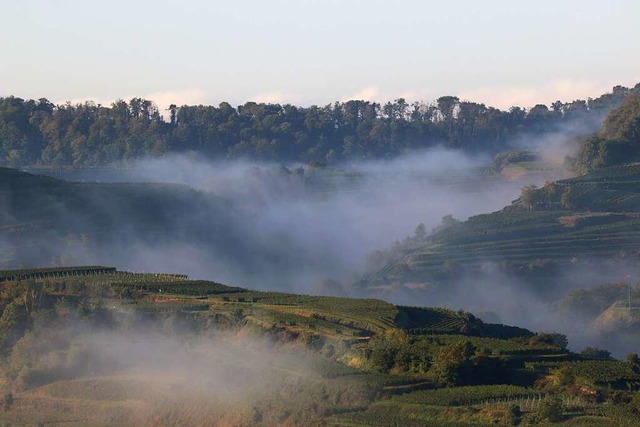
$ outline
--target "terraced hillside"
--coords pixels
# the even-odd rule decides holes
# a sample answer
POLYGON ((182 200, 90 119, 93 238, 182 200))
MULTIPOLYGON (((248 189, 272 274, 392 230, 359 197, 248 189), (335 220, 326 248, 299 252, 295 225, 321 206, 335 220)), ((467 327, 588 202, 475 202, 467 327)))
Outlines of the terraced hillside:
POLYGON ((465 221, 434 233, 421 242, 412 242, 405 247, 401 256, 378 271, 364 277, 360 284, 365 287, 394 286, 419 283, 443 282, 461 271, 479 271, 488 264, 499 265, 512 272, 539 282, 552 278, 559 266, 597 260, 609 260, 623 256, 637 256, 640 252, 640 164, 636 163, 597 170, 580 177, 552 182, 539 189, 526 188, 520 198, 501 211, 474 216, 465 221))
POLYGON ((55 295, 79 296, 84 292, 93 292, 97 286, 108 286, 110 298, 119 304, 132 305, 140 312, 200 311, 205 308, 228 314, 238 309, 245 311, 249 318, 261 325, 284 324, 305 328, 310 327, 329 336, 371 337, 398 328, 417 334, 457 334, 465 332, 469 335, 516 334, 513 336, 531 336, 530 332, 523 329, 487 324, 467 313, 441 308, 432 308, 397 306, 380 300, 300 295, 287 293, 258 291, 224 285, 212 281, 190 280, 185 275, 164 273, 135 273, 119 271, 112 267, 96 266, 83 266, 0 271, 0 283, 7 287, 13 283, 42 282, 55 295))
POLYGON ((484 323, 468 313, 439 308, 397 306, 380 300, 326 297, 255 291, 208 281, 190 280, 182 275, 121 272, 109 267, 73 267, 53 269, 3 271, 0 277, 0 391, 5 396, 0 421, 14 425, 38 423, 42 425, 150 425, 218 423, 228 425, 309 425, 509 425, 508 405, 519 405, 518 419, 529 424, 545 423, 544 407, 562 397, 561 413, 567 425, 580 425, 589 419, 601 425, 633 425, 635 404, 627 403, 602 405, 601 400, 614 398, 631 401, 640 382, 635 363, 589 359, 567 351, 554 334, 536 334, 524 329, 484 323), (573 378, 557 386, 551 379, 568 369, 573 378), (595 381, 588 388, 582 381, 595 381))

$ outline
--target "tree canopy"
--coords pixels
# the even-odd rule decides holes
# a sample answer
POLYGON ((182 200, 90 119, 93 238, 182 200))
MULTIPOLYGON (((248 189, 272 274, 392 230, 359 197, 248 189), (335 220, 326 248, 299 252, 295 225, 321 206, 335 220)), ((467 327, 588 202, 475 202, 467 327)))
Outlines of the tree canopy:
MULTIPOLYGON (((106 165, 140 157, 189 152, 208 158, 247 158, 285 162, 303 162, 321 166, 339 161, 391 157, 413 150, 441 146, 494 154, 504 149, 518 137, 538 136, 566 129, 567 124, 591 133, 610 110, 620 105, 624 98, 640 90, 638 86, 633 89, 616 86, 612 92, 587 101, 555 102, 550 107, 538 105, 527 111, 517 106, 505 111, 478 103, 461 100, 454 96, 442 96, 432 103, 417 102, 410 104, 401 98, 384 104, 356 100, 320 106, 301 107, 288 104, 270 104, 250 102, 234 107, 225 102, 218 105, 169 106, 166 120, 153 102, 143 99, 119 100, 106 107, 92 102, 56 105, 46 99, 26 100, 12 96, 0 98, 0 165, 16 166, 87 167, 106 165)), ((627 114, 619 114, 607 120, 606 135, 619 139, 633 137, 627 114)))
POLYGON ((640 94, 634 93, 624 99, 621 105, 609 113, 605 120, 603 129, 589 137, 585 142, 582 147, 577 160, 579 169, 584 172, 601 167, 605 167, 627 162, 640 160, 640 94))

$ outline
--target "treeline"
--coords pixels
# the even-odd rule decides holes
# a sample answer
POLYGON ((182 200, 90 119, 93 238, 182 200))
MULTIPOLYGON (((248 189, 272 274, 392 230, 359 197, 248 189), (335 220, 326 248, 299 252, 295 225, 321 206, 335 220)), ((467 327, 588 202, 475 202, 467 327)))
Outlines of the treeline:
POLYGON ((288 162, 303 162, 321 166, 344 160, 393 157, 407 151, 440 145, 472 151, 495 153, 508 147, 508 143, 521 136, 537 136, 574 126, 588 133, 593 132, 608 112, 619 105, 628 95, 640 92, 640 84, 631 89, 616 85, 611 92, 597 98, 564 103, 557 101, 550 106, 538 105, 528 110, 515 106, 506 111, 444 95, 432 103, 417 102, 410 104, 401 98, 385 104, 365 101, 338 102, 324 106, 299 107, 287 104, 283 105, 248 102, 235 108, 225 102, 217 106, 170 106, 165 118, 152 101, 136 98, 129 101, 119 100, 108 106, 92 103, 55 105, 46 99, 26 100, 15 97, 0 98, 0 166, 64 166, 87 167, 104 165, 145 156, 156 156, 168 153, 193 152, 206 158, 247 158, 288 162))

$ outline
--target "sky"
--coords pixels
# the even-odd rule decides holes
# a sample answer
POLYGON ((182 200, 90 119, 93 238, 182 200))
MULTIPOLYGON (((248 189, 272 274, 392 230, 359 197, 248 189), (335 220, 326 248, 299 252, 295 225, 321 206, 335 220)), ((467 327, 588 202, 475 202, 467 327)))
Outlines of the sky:
POLYGON ((3 44, 0 65, 0 95, 36 99, 44 97, 56 103, 92 100, 107 105, 119 98, 141 97, 154 100, 162 110, 170 104, 218 104, 223 101, 236 105, 249 101, 320 105, 354 98, 382 102, 402 97, 410 101, 432 101, 440 96, 451 95, 505 109, 513 105, 530 107, 536 104, 596 97, 618 84, 633 86, 640 81, 640 2, 636 0, 543 0, 529 1, 485 0, 432 1, 422 0, 241 0, 229 1, 127 0, 93 1, 81 0, 0 0, 0 36, 3 44))

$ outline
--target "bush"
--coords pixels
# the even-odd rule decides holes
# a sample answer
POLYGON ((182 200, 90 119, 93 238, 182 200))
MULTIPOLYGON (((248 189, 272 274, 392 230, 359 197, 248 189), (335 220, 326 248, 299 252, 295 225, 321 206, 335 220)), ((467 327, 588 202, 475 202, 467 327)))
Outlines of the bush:
POLYGON ((531 337, 529 341, 529 345, 545 344, 558 346, 562 349, 566 349, 568 342, 566 335, 558 333, 546 333, 538 333, 531 337))
POLYGON ((591 359, 607 359, 605 360, 611 359, 611 354, 609 351, 595 347, 587 347, 581 351, 580 354, 583 357, 591 359))
POLYGON ((546 420, 550 422, 559 422, 562 418, 563 410, 562 401, 558 398, 554 398, 542 402, 538 411, 538 415, 542 420, 546 420))

